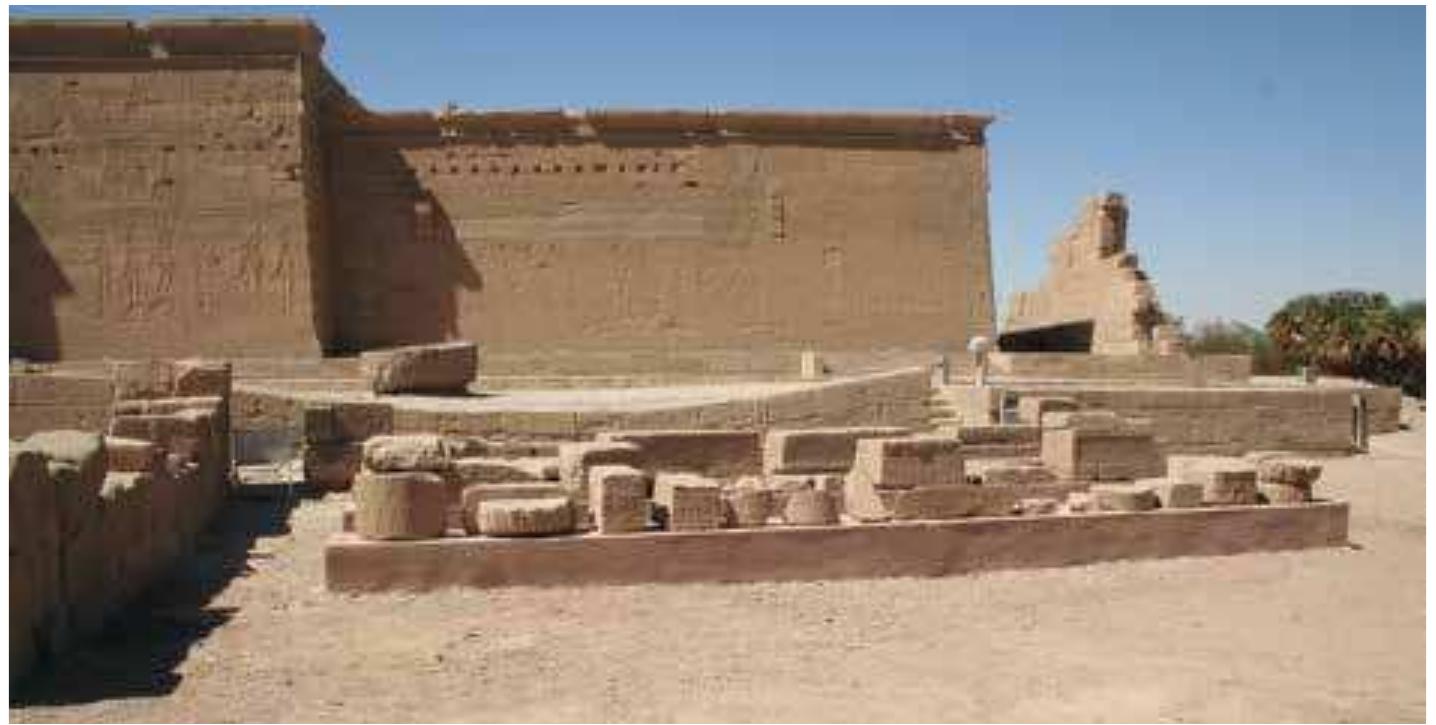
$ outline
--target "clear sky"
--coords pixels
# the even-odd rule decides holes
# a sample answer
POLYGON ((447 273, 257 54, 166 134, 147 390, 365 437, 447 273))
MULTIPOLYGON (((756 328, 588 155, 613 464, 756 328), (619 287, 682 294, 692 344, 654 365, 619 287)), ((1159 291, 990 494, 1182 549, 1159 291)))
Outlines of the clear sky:
MULTIPOLYGON (((325 56, 339 77, 371 108, 437 108, 449 100, 465 107, 756 107, 969 110, 997 113, 999 120, 990 130, 992 240, 1000 311, 1009 292, 1034 285, 1045 267, 1044 247, 1076 211, 1081 197, 1107 190, 1123 191, 1132 206, 1130 242, 1155 280, 1166 307, 1191 321, 1223 316, 1260 324, 1287 298, 1303 292, 1355 287, 1388 292, 1399 299, 1425 297, 1425 8, 763 8, 405 8, 271 8, 145 9, 63 8, 60 12, 99 14, 304 14, 319 22, 328 37, 325 56)), ((58 9, 15 9, 14 14, 54 14, 58 9)))

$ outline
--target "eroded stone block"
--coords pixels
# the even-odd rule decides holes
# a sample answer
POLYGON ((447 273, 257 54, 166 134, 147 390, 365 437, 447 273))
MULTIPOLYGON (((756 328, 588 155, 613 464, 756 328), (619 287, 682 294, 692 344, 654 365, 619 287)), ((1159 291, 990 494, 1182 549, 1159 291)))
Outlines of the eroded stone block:
POLYGON ((795 430, 775 430, 767 432, 763 449, 764 458, 763 469, 765 474, 791 474, 837 472, 846 472, 853 466, 857 441, 866 438, 896 437, 909 434, 909 429, 897 427, 856 427, 795 430))
POLYGON ((477 376, 478 353, 476 345, 471 342, 457 341, 368 351, 361 354, 361 362, 375 393, 386 394, 419 393, 424 394, 447 393, 464 393, 477 376))
POLYGON ((379 472, 418 471, 446 472, 452 469, 453 463, 449 447, 444 437, 434 434, 410 434, 406 435, 383 435, 370 437, 363 444, 363 463, 369 470, 379 472))
POLYGON ((567 498, 490 500, 481 502, 477 510, 479 532, 485 536, 510 537, 546 536, 572 533, 574 529, 574 508, 567 498))
POLYGON ((694 474, 682 473, 659 473, 655 481, 653 500, 666 529, 674 531, 706 530, 720 527, 723 520, 723 510, 720 484, 715 480, 694 474))
POLYGON ((599 533, 606 534, 642 531, 647 528, 649 478, 643 471, 626 465, 600 465, 589 469, 588 476, 590 492, 588 498, 595 528, 599 533))
POLYGON ((1159 504, 1158 497, 1151 488, 1130 483, 1124 484, 1094 484, 1089 491, 1096 508, 1103 511, 1132 512, 1145 511, 1157 508, 1159 504))
POLYGON ((353 484, 355 507, 355 532, 365 538, 381 540, 395 540, 437 538, 445 535, 449 497, 444 480, 434 473, 414 471, 380 473, 371 471, 360 471, 353 484))
POLYGON ((874 438, 858 440, 856 449, 855 462, 849 477, 869 482, 876 489, 899 489, 923 486, 958 485, 965 483, 964 461, 961 443, 955 439, 931 436, 916 436, 904 438, 874 438))

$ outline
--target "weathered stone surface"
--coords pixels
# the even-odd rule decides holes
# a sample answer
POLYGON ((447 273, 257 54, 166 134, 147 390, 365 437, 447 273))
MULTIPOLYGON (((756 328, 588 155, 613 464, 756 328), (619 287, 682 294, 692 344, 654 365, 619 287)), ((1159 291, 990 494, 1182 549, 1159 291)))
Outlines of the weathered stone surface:
POLYGON ((1159 476, 1164 472, 1164 464, 1152 433, 1118 429, 1096 428, 1048 427, 1044 425, 1042 449, 1042 463, 1060 479, 1101 480, 1129 480, 1159 476))
POLYGON ((1155 509, 1159 504, 1158 496, 1151 488, 1129 483, 1127 484, 1094 484, 1090 489, 1090 493, 1097 509, 1104 511, 1133 512, 1155 509))
POLYGON ((152 441, 166 450, 169 454, 182 456, 197 461, 206 455, 212 445, 214 417, 212 412, 193 408, 186 408, 173 413, 120 415, 111 420, 108 431, 111 436, 152 441))
POLYGON ((1203 485, 1203 503, 1209 505, 1249 505, 1257 503, 1257 473, 1253 464, 1241 458, 1217 456, 1170 456, 1168 460, 1169 478, 1203 485))
POLYGON ((859 440, 857 444, 855 462, 849 477, 868 482, 877 489, 894 489, 941 485, 965 484, 964 462, 961 443, 955 439, 929 436, 915 436, 906 438, 875 438, 859 440))
POLYGON ((365 538, 383 540, 423 539, 442 537, 446 528, 449 497, 444 480, 436 474, 417 471, 381 473, 362 471, 356 476, 353 486, 355 506, 355 532, 365 538))
POLYGON ((112 363, 111 372, 115 401, 155 398, 166 398, 175 396, 173 364, 168 361, 149 359, 134 361, 123 361, 112 363))
POLYGON ((305 479, 310 485, 327 490, 346 490, 350 488, 361 467, 363 452, 362 445, 357 443, 340 442, 336 443, 311 443, 306 445, 303 452, 303 467, 305 479))
POLYGON ((976 515, 983 509, 985 502, 983 487, 964 484, 953 485, 919 486, 910 489, 878 492, 880 496, 894 520, 942 520, 976 515))
POLYGON ((303 438, 308 443, 329 443, 362 442, 373 436, 389 434, 393 429, 393 409, 388 403, 346 402, 312 403, 306 405, 303 412, 303 438))
POLYGON ((379 472, 418 471, 445 472, 452 469, 453 461, 449 447, 444 437, 434 434, 410 434, 406 435, 383 435, 370 437, 363 444, 363 463, 368 470, 379 472))
POLYGON ((1055 515, 1061 509, 1061 501, 1055 498, 1037 497, 1020 499, 1014 509, 1015 514, 1027 516, 1055 515))
POLYGON ((106 464, 107 472, 152 472, 162 465, 164 450, 154 443, 146 440, 107 436, 105 440, 106 464))
POLYGON ((529 458, 497 458, 474 457, 453 459, 451 474, 454 478, 463 484, 534 481, 544 481, 555 480, 548 475, 556 471, 556 462, 551 459, 529 458))
POLYGON ((152 415, 156 414, 167 415, 189 410, 218 411, 225 400, 217 396, 188 396, 186 397, 174 397, 135 399, 116 401, 113 407, 114 415, 152 415))
POLYGON ((522 483, 499 483, 475 484, 464 487, 461 492, 459 511, 460 528, 470 535, 481 534, 478 516, 478 508, 483 502, 522 499, 557 499, 566 498, 564 491, 556 484, 544 482, 526 482, 522 483))
POLYGON ((588 475, 590 492, 587 499, 592 511, 594 527, 601 534, 632 532, 646 530, 648 521, 648 491, 650 482, 648 476, 641 470, 626 465, 599 465, 590 469, 588 475))
POLYGON ((1194 508, 1202 506, 1204 495, 1204 486, 1200 483, 1162 478, 1153 478, 1137 481, 1137 485, 1152 490, 1159 500, 1160 507, 1164 509, 1185 508, 1194 508))
POLYGON ((717 481, 699 475, 686 473, 659 473, 655 479, 653 500, 659 517, 667 530, 676 531, 691 531, 717 528, 721 526, 724 512, 721 497, 721 487, 717 481))
POLYGON ((1312 500, 1312 488, 1310 484, 1296 484, 1270 481, 1259 481, 1257 485, 1258 492, 1267 502, 1275 504, 1283 504, 1304 503, 1312 500))
POLYGON ((382 394, 421 393, 463 393, 477 376, 478 347, 472 342, 457 341, 368 351, 361 354, 361 360, 374 392, 382 394))
POLYGON ((1260 483, 1282 484, 1309 488, 1320 478, 1323 468, 1321 464, 1314 461, 1300 459, 1275 457, 1261 459, 1256 462, 1256 470, 1257 478, 1260 483))
POLYGON ((481 502, 478 507, 478 529, 484 536, 509 537, 545 536, 572 533, 574 529, 574 510, 571 502, 566 498, 490 500, 481 502))
POLYGON ((878 427, 836 428, 768 431, 763 446, 763 469, 765 474, 791 474, 837 472, 845 472, 853 466, 857 441, 865 438, 896 437, 910 434, 910 429, 889 426, 878 427))
POLYGON ((232 382, 232 366, 229 362, 217 360, 186 359, 175 361, 172 366, 173 380, 173 395, 182 397, 201 396, 213 396, 226 399, 230 396, 232 382))
POLYGON ((1120 194, 1107 194, 1085 200, 1079 218, 1049 246, 1049 270, 1037 289, 1013 294, 1003 329, 1007 349, 1039 349, 1042 331, 1077 323, 1091 324, 1090 347, 1093 353, 1135 354, 1152 351, 1153 328, 1164 320, 1153 285, 1141 271, 1135 255, 1127 250, 1128 207, 1120 194), (1021 344, 1024 337, 1038 345, 1021 344))
POLYGON ((762 472, 761 434, 754 430, 634 430, 604 432, 599 435, 598 441, 632 443, 640 448, 638 466, 651 471, 682 471, 717 477, 733 478, 762 472))
POLYGON ((828 492, 814 489, 802 489, 789 492, 782 510, 782 517, 785 524, 792 526, 825 526, 839 523, 839 513, 837 503, 828 492))
POLYGON ((1018 404, 1018 419, 1025 424, 1041 426, 1043 420, 1043 416, 1048 413, 1076 411, 1079 407, 1076 401, 1070 397, 1029 395, 1020 398, 1018 404))
POLYGON ((983 485, 992 486, 1030 485, 1050 483, 1056 480, 1056 476, 1038 460, 1010 459, 988 459, 965 462, 966 474, 970 482, 974 477, 983 485))

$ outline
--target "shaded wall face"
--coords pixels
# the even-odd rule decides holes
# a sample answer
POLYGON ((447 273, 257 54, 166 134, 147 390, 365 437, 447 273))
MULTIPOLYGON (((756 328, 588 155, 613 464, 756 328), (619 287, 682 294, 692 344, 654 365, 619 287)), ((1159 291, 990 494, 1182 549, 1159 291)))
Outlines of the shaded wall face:
MULTIPOLYGON (((305 122, 297 59, 269 57, 234 59, 11 60, 11 248, 17 228, 25 232, 24 257, 45 262, 32 269, 49 281, 29 283, 12 351, 40 350, 40 357, 90 358, 202 354, 225 355, 312 354, 318 351, 313 310, 301 139, 305 122)), ((12 286, 31 273, 30 262, 12 270, 12 286)))
POLYGON ((974 145, 923 149, 731 144, 705 145, 580 143, 506 146, 357 132, 329 139, 337 339, 352 348, 453 337, 477 339, 488 353, 541 354, 557 350, 670 350, 813 347, 840 350, 960 347, 973 334, 991 334, 992 320, 984 148, 974 145))

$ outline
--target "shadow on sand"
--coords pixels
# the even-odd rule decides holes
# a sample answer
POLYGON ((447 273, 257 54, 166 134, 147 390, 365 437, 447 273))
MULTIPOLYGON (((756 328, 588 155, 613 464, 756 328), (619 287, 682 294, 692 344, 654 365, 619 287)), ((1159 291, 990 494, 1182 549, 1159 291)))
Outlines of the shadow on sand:
POLYGON ((158 696, 173 692, 183 677, 175 671, 193 646, 234 617, 234 608, 210 606, 213 599, 235 579, 252 573, 251 560, 264 555, 253 551, 257 539, 288 534, 290 514, 305 494, 296 488, 274 487, 263 496, 231 497, 196 543, 194 550, 181 560, 166 577, 156 582, 146 593, 115 615, 105 629, 68 651, 41 663, 22 681, 12 686, 10 707, 77 704, 121 698, 158 696))

